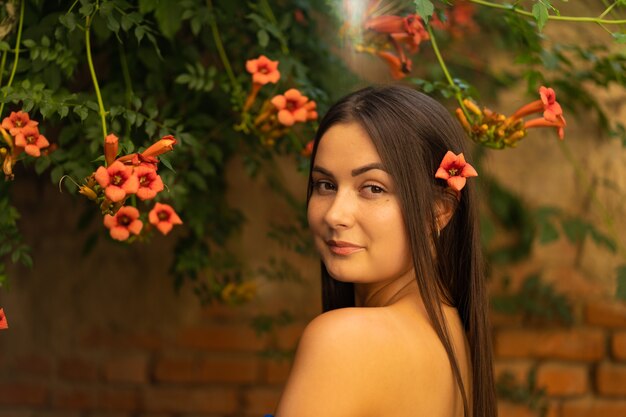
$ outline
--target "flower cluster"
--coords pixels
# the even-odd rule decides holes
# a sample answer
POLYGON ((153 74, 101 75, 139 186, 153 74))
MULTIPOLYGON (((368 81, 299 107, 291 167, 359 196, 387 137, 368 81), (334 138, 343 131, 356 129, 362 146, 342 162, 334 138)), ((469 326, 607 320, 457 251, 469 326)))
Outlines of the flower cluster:
POLYGON ((50 146, 49 142, 44 135, 40 134, 38 127, 38 122, 29 118, 28 112, 19 111, 15 112, 11 112, 10 116, 4 118, 0 126, 0 131, 4 144, 0 144, 0 160, 6 180, 14 179, 13 168, 22 153, 35 157, 39 157, 43 154, 41 150, 50 146))
POLYGON ((236 282, 228 282, 222 289, 220 295, 222 300, 230 304, 240 304, 254 299, 257 292, 257 283, 254 281, 245 281, 240 283, 236 282))
MULTIPOLYGON (((112 238, 121 241, 126 240, 133 235, 139 235, 144 229, 139 210, 132 206, 125 206, 127 199, 135 196, 143 201, 154 199, 164 188, 164 184, 158 172, 158 156, 172 150, 177 141, 172 135, 164 136, 142 152, 123 156, 117 158, 119 138, 113 134, 109 134, 105 139, 104 149, 106 166, 101 166, 90 176, 86 179, 85 184, 79 187, 79 192, 99 204, 104 216, 104 225, 108 228, 112 238)), ((174 225, 183 223, 172 207, 166 204, 156 203, 148 215, 149 223, 165 235, 169 233, 174 225)))
POLYGON ((487 108, 480 109, 475 103, 467 99, 463 101, 467 112, 460 108, 456 109, 456 115, 469 135, 471 139, 486 146, 497 149, 502 149, 508 146, 515 147, 519 141, 525 137, 529 128, 544 127, 555 128, 560 139, 564 139, 564 129, 566 125, 561 106, 556 100, 556 94, 552 88, 541 86, 539 90, 539 98, 521 107, 509 117, 495 112, 487 108), (524 122, 523 118, 536 113, 541 113, 541 117, 537 117, 524 122))
POLYGON ((296 123, 304 123, 317 120, 318 116, 316 102, 308 98, 295 88, 290 88, 282 94, 276 95, 262 102, 258 114, 250 119, 249 113, 255 103, 256 99, 261 87, 269 83, 277 83, 280 79, 280 73, 278 69, 279 62, 271 60, 262 54, 257 58, 246 61, 246 69, 252 76, 252 88, 245 101, 243 108, 243 121, 240 127, 243 131, 246 120, 250 120, 251 129, 258 135, 264 145, 273 146, 278 138, 284 137, 296 123))
POLYGON ((475 8, 471 2, 462 0, 460 1, 455 1, 451 8, 447 9, 443 12, 444 18, 442 21, 435 12, 431 18, 431 23, 432 27, 439 30, 448 32, 451 37, 459 39, 469 33, 478 32, 478 26, 474 20, 475 8))
MULTIPOLYGON (((423 20, 419 15, 412 13, 401 15, 386 14, 386 7, 381 0, 370 0, 361 16, 355 16, 354 1, 344 0, 344 9, 349 21, 341 31, 350 37, 355 44, 355 49, 359 52, 366 52, 377 56, 387 63, 394 79, 402 79, 412 72, 413 63, 408 54, 418 54, 421 42, 431 40, 423 20)), ((473 20, 474 8, 472 4, 466 1, 457 1, 451 7, 443 12, 446 18, 443 22, 434 14, 431 23, 433 28, 448 32, 455 38, 461 37, 466 31, 477 29, 473 20)))

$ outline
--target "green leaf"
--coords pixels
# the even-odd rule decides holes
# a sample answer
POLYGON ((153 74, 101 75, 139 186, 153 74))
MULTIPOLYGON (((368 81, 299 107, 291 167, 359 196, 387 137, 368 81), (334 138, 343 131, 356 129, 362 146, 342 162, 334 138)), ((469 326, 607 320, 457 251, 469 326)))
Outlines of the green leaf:
POLYGON ((118 20, 116 18, 112 12, 111 14, 107 15, 107 26, 110 30, 116 34, 118 33, 120 28, 120 24, 118 20))
POLYGON ((622 265, 617 268, 617 282, 616 297, 621 300, 626 301, 626 265, 622 265))
POLYGON ((79 13, 84 16, 84 17, 89 16, 93 13, 94 9, 94 4, 89 3, 81 5, 83 6, 79 8, 79 13))
POLYGON ((187 84, 191 81, 191 77, 189 74, 185 73, 186 74, 182 74, 176 77, 175 82, 179 84, 187 84))
POLYGON ((51 180, 54 184, 58 184, 65 171, 64 170, 63 166, 58 165, 51 172, 51 180))
POLYGON ((269 43, 269 34, 264 30, 259 30, 257 33, 258 42, 260 47, 265 48, 269 43))
POLYGON ((548 19, 548 9, 544 3, 540 2, 533 4, 532 13, 535 18, 537 22, 538 28, 541 31, 545 25, 548 19))
POLYGON ((567 219, 562 221, 562 226, 565 233, 569 241, 573 243, 577 243, 583 240, 589 231, 589 224, 577 218, 573 219, 567 219))
POLYGON ((133 22, 132 21, 128 16, 129 15, 122 15, 121 24, 122 29, 126 32, 133 26, 133 22))
POLYGON ((139 9, 140 13, 145 14, 154 11, 157 7, 159 3, 159 0, 139 0, 139 9))
POLYGON ((136 38, 138 43, 140 43, 143 38, 145 34, 145 29, 141 26, 137 26, 135 29, 135 36, 136 38))
POLYGON ((164 155, 159 156, 159 160, 164 166, 170 170, 175 173, 176 172, 173 167, 170 161, 169 162, 169 157, 164 155))
POLYGON ((172 39, 181 27, 183 10, 176 1, 163 1, 159 2, 155 12, 155 17, 159 25, 161 31, 165 37, 172 39))
POLYGON ((590 227, 590 234, 594 242, 597 244, 605 247, 613 253, 617 253, 617 246, 615 241, 611 238, 603 234, 595 229, 596 228, 590 227))
POLYGON ((199 18, 194 17, 190 22, 191 29, 193 34, 196 36, 199 34, 202 28, 202 20, 199 18))
POLYGON ((541 226, 539 236, 539 242, 542 244, 546 244, 558 239, 559 235, 557 230, 554 225, 548 222, 541 223, 541 226))
POLYGON ((75 114, 76 114, 80 117, 81 121, 84 121, 88 116, 88 110, 85 106, 79 105, 81 106, 75 106, 73 110, 75 114))
POLYGON ((617 43, 626 43, 626 33, 612 33, 613 38, 614 38, 617 43))
POLYGON ((49 157, 45 156, 41 156, 36 160, 35 165, 35 169, 36 173, 40 175, 43 172, 49 167, 51 163, 51 159, 49 157))
POLYGON ((427 24, 430 17, 431 17, 434 11, 434 6, 431 0, 414 0, 415 4, 417 15, 418 13, 427 24))

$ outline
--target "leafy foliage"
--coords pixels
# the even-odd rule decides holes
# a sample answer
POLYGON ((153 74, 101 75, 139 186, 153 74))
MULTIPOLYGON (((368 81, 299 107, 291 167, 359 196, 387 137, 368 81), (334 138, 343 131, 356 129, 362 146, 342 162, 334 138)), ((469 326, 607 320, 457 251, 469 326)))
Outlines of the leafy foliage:
POLYGON ((573 323, 573 319, 571 307, 565 296, 556 292, 552 285, 543 283, 539 274, 532 274, 526 277, 521 287, 516 293, 492 296, 491 300, 494 310, 507 314, 520 314, 525 323, 530 323, 561 322, 568 325, 573 323))
MULTIPOLYGON (((203 303, 222 301, 227 284, 243 285, 250 272, 223 249, 229 237, 240 229, 244 221, 242 213, 227 204, 226 166, 239 156, 250 175, 259 175, 275 155, 293 155, 303 170, 309 161, 299 154, 313 135, 315 123, 295 128, 269 141, 254 129, 254 113, 244 111, 246 97, 252 86, 245 62, 262 54, 280 62, 281 84, 260 90, 257 104, 296 85, 306 96, 317 102, 321 114, 333 100, 350 90, 358 80, 331 51, 329 33, 338 32, 343 22, 324 19, 330 11, 328 0, 257 0, 246 3, 220 2, 214 6, 211 0, 160 1, 88 0, 54 2, 26 1, 21 39, 18 43, 16 16, 9 16, 6 8, 0 7, 0 26, 9 28, 0 41, 0 111, 25 110, 40 122, 40 128, 53 145, 49 152, 36 160, 28 156, 22 161, 42 177, 57 183, 67 176, 79 179, 88 177, 102 162, 102 114, 108 130, 120 136, 120 153, 127 154, 145 149, 155 136, 174 135, 178 140, 176 153, 161 156, 163 181, 172 187, 158 199, 169 199, 183 218, 186 226, 175 245, 175 258, 171 267, 176 289, 188 283, 203 303), (87 57, 86 31, 89 26, 93 62, 103 105, 95 91, 87 57)), ((423 64, 407 82, 424 92, 450 99, 494 97, 498 91, 524 82, 535 99, 538 85, 549 84, 557 90, 568 111, 593 112, 602 131, 626 144, 625 127, 613 119, 592 94, 596 88, 626 87, 626 56, 603 44, 573 45, 560 40, 547 43, 542 30, 559 11, 549 0, 536 0, 528 11, 519 4, 480 8, 475 15, 479 34, 466 33, 464 37, 480 36, 503 49, 514 65, 500 72, 484 64, 487 59, 458 52, 459 39, 450 32, 436 31, 448 67, 422 46, 423 64)), ((485 175, 480 175, 487 209, 483 212, 483 234, 491 266, 518 262, 530 256, 533 242, 549 243, 563 236, 576 246, 589 239, 612 253, 620 250, 616 237, 585 219, 546 206, 532 210, 516 195, 485 175), (502 228, 514 236, 513 242, 493 247, 490 237, 502 228)), ((270 178, 271 187, 298 214, 293 218, 270 226, 269 236, 303 256, 314 252, 307 232, 304 204, 286 193, 279 180, 270 178)), ((0 190, 0 256, 17 263, 32 264, 28 246, 22 241, 18 226, 19 213, 11 204, 11 183, 4 183, 0 190)), ((426 21, 445 21, 454 2, 422 0, 390 2, 397 8, 416 12, 426 21)), ((300 281, 299 273, 286 261, 272 257, 266 267, 253 272, 271 279, 300 281)), ((525 296, 539 296, 541 300, 557 300, 558 296, 531 276, 523 290, 525 296)), ((544 301, 531 307, 510 299, 500 304, 534 315, 545 306, 544 301)), ((618 274, 618 293, 624 298, 624 272, 618 274)), ((71 180, 62 183, 73 194, 79 190, 71 180)), ((624 33, 611 32, 616 42, 623 42, 624 33)), ((7 278, 1 266, 0 284, 7 278)), ((86 244, 87 251, 95 240, 91 237, 86 244)))
POLYGON ((536 369, 532 368, 529 372, 525 383, 519 383, 513 374, 509 372, 502 373, 496 382, 496 389, 498 398, 518 404, 526 405, 529 409, 539 412, 539 416, 543 417, 547 415, 548 407, 545 389, 536 387, 536 369))
MULTIPOLYGON (((176 245, 174 263, 171 268, 177 288, 189 281, 202 302, 219 300, 226 282, 242 280, 242 266, 220 271, 210 248, 223 246, 229 236, 242 225, 243 215, 226 204, 225 166, 237 153, 257 167, 275 151, 234 129, 250 77, 244 67, 245 61, 262 53, 280 61, 284 89, 297 85, 323 107, 327 101, 341 94, 343 88, 334 87, 334 80, 309 70, 312 64, 326 66, 331 71, 344 71, 340 61, 330 55, 324 44, 314 41, 309 34, 315 30, 315 22, 297 23, 292 17, 297 7, 305 16, 320 11, 320 3, 289 5, 260 1, 243 8, 228 3, 214 9, 211 2, 189 0, 178 2, 143 0, 135 4, 122 0, 82 1, 76 2, 26 2, 19 67, 12 85, 7 85, 7 73, 15 58, 10 53, 15 35, 0 44, 7 60, 0 95, 0 100, 8 110, 24 110, 40 120, 40 128, 56 149, 36 160, 26 159, 25 163, 34 164, 35 171, 57 183, 65 175, 78 179, 87 177, 103 160, 99 107, 86 62, 85 28, 89 20, 92 29, 91 49, 105 109, 108 130, 119 135, 121 151, 126 154, 143 149, 154 136, 173 135, 179 140, 177 152, 160 158, 166 170, 160 172, 164 182, 171 185, 166 196, 182 215, 187 230, 176 245), (216 29, 225 46, 227 63, 216 46, 216 29), (261 41, 246 48, 238 47, 251 39, 261 41), (230 79, 225 68, 231 66, 236 78, 230 79)), ((21 240, 17 224, 19 213, 11 206, 8 192, 12 184, 3 184, 1 224, 2 254, 25 264, 32 263, 27 247, 21 240)), ((312 133, 302 129, 276 145, 276 152, 299 152, 312 133)), ((63 181, 64 186, 74 193, 78 189, 72 181, 63 181)))

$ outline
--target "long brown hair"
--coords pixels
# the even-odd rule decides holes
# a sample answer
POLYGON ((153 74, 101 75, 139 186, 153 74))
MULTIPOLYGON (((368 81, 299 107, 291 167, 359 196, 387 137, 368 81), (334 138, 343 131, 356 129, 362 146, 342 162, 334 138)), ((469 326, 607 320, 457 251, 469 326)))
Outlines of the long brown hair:
MULTIPOLYGON (((443 106, 431 98, 408 87, 394 86, 366 88, 348 95, 332 106, 321 122, 316 135, 311 161, 313 167, 319 141, 330 127, 336 124, 356 122, 365 130, 375 146, 385 167, 395 182, 408 236, 417 283, 431 323, 447 353, 455 379, 462 395, 465 417, 497 417, 497 412, 492 363, 492 343, 487 315, 487 302, 481 253, 475 184, 470 180, 461 193, 459 202, 447 192, 444 180, 435 179, 434 175, 445 153, 450 150, 457 154, 463 152, 467 155, 466 136, 460 125, 443 106), (441 299, 457 309, 467 335, 471 353, 472 377, 472 393, 471 410, 440 304, 441 299), (438 235, 436 223, 435 200, 453 199, 456 209, 446 227, 438 235), (423 237, 433 236, 432 240, 423 237)), ((331 277, 322 262, 322 293, 323 311, 355 306, 354 284, 337 281, 331 277)), ((312 192, 311 174, 309 174, 308 202, 312 192)))

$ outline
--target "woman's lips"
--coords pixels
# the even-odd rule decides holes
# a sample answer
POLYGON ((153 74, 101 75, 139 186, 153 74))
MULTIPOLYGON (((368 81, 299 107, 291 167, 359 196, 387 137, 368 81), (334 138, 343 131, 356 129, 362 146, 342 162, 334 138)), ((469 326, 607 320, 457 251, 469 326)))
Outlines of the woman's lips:
POLYGON ((335 254, 340 255, 349 255, 356 252, 360 251, 364 248, 349 242, 330 240, 326 242, 330 251, 335 254))

